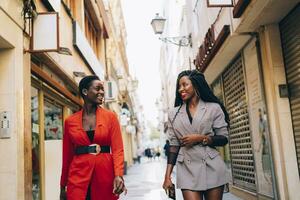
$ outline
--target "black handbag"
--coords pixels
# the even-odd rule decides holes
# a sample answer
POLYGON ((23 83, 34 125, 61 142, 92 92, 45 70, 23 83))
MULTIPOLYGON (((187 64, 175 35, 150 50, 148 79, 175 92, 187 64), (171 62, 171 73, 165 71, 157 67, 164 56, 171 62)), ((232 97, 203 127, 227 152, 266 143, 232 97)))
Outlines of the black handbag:
POLYGON ((176 200, 176 195, 175 186, 173 183, 172 186, 166 190, 167 196, 171 199, 176 200))
POLYGON ((227 183, 224 185, 224 189, 223 193, 229 193, 230 192, 229 189, 229 183, 227 183))

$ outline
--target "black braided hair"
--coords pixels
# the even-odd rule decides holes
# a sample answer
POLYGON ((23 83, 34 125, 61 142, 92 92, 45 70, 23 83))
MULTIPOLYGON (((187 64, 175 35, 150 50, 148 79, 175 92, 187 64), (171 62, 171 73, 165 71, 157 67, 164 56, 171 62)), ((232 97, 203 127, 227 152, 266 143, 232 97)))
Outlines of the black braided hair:
POLYGON ((79 92, 82 98, 84 98, 84 96, 82 92, 83 89, 89 89, 89 88, 94 80, 100 80, 100 78, 98 76, 94 75, 88 75, 90 76, 86 76, 80 80, 79 85, 79 92))
MULTIPOLYGON (((200 72, 197 70, 187 70, 180 72, 177 78, 176 88, 175 103, 175 107, 180 106, 177 112, 178 113, 183 103, 183 101, 180 96, 179 91, 179 83, 180 79, 184 76, 188 76, 188 77, 191 81, 196 93, 197 93, 204 102, 211 102, 218 103, 220 106, 225 116, 225 120, 229 127, 229 116, 224 106, 220 101, 213 93, 205 79, 204 74, 200 72)), ((174 119, 177 116, 175 115, 174 119)))

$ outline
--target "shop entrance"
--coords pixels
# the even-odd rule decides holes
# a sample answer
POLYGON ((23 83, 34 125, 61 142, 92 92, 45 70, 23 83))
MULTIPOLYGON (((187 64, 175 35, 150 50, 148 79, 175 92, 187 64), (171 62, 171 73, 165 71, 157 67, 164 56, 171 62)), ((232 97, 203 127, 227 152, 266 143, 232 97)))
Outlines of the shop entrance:
POLYGON ((32 132, 31 130, 32 138, 32 200, 58 199, 60 187, 59 188, 61 170, 62 152, 63 124, 64 119, 71 114, 80 108, 76 105, 72 104, 69 100, 60 94, 44 82, 33 75, 32 74, 31 101, 31 120, 32 132))
POLYGON ((288 83, 289 95, 292 119, 294 136, 296 150, 296 154, 298 163, 299 174, 300 172, 300 88, 300 50, 299 46, 300 30, 300 25, 299 21, 300 15, 300 3, 290 13, 288 16, 283 19, 280 23, 281 38, 285 67, 287 83, 288 83))

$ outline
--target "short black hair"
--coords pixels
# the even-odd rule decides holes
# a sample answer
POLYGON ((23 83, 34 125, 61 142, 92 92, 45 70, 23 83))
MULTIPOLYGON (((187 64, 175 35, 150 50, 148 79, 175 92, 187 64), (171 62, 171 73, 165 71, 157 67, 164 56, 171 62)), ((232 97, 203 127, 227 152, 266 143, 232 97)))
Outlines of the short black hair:
POLYGON ((89 89, 89 88, 91 85, 92 81, 96 80, 100 80, 100 78, 98 76, 94 75, 88 75, 90 76, 86 76, 80 80, 79 85, 79 92, 81 96, 81 97, 85 97, 84 96, 82 92, 83 89, 89 89))

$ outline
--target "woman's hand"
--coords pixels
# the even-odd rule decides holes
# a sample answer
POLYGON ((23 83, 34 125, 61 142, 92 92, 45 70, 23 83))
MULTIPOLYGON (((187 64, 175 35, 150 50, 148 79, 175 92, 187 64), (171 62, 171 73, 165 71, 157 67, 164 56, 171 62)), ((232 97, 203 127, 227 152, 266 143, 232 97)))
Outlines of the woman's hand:
POLYGON ((66 192, 65 187, 61 187, 60 190, 60 200, 67 200, 66 192))
POLYGON ((202 142, 202 140, 206 137, 205 135, 197 134, 189 134, 187 135, 186 135, 180 138, 181 145, 184 146, 191 146, 195 144, 195 143, 202 142))
POLYGON ((172 182, 170 177, 165 177, 165 179, 163 185, 163 189, 167 192, 168 189, 171 188, 173 183, 172 182))
POLYGON ((121 176, 117 176, 114 178, 113 187, 113 193, 117 195, 121 194, 124 190, 126 196, 127 193, 127 190, 125 186, 123 178, 121 176))

